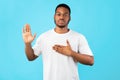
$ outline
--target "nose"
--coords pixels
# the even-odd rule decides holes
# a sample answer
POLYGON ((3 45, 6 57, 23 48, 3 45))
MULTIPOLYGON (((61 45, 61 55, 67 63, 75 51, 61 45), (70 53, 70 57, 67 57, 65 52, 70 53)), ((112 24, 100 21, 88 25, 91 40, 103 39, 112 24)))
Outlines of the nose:
POLYGON ((64 19, 64 15, 61 14, 60 17, 60 19, 64 19))

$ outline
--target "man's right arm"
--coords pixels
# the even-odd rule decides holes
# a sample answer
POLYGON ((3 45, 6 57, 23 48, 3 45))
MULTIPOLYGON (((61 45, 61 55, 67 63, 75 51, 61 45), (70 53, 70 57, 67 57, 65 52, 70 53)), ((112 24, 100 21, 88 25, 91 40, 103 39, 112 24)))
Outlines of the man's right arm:
POLYGON ((23 29, 22 34, 25 45, 25 52, 27 57, 29 61, 31 61, 37 58, 38 56, 35 55, 33 50, 31 46, 32 41, 35 39, 36 35, 37 34, 32 35, 31 31, 30 26, 29 24, 26 24, 23 29))
POLYGON ((25 46, 25 52, 27 57, 29 61, 32 61, 38 57, 38 56, 35 55, 30 43, 26 43, 25 46))

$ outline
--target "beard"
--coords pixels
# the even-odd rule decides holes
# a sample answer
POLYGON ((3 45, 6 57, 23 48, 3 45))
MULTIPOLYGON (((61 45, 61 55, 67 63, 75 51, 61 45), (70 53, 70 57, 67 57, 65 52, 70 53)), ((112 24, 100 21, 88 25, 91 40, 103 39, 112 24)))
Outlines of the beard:
POLYGON ((59 25, 55 24, 60 28, 64 28, 66 26, 64 25, 59 25))
POLYGON ((57 26, 60 28, 65 28, 68 24, 70 20, 69 19, 67 23, 63 25, 57 24, 55 19, 54 18, 54 22, 56 25, 57 26))

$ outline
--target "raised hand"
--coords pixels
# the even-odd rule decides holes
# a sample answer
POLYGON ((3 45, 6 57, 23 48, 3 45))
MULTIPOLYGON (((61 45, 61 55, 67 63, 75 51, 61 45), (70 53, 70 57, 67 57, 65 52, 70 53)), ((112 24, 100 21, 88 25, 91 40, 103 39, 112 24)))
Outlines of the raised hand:
POLYGON ((35 39, 36 35, 37 34, 32 35, 31 31, 30 26, 29 24, 26 24, 23 29, 22 32, 23 39, 25 43, 30 43, 35 39))

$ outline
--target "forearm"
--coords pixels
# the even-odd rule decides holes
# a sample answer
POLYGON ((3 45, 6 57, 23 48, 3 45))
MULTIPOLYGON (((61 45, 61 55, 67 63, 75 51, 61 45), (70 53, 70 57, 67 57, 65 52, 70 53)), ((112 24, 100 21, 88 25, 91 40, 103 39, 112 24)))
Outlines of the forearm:
POLYGON ((77 53, 73 51, 72 52, 72 57, 79 62, 83 64, 90 65, 92 66, 94 64, 94 60, 93 56, 91 56, 83 54, 77 53))
POLYGON ((26 43, 25 46, 25 52, 28 59, 30 61, 34 60, 37 56, 34 55, 34 52, 32 48, 30 43, 26 43))

